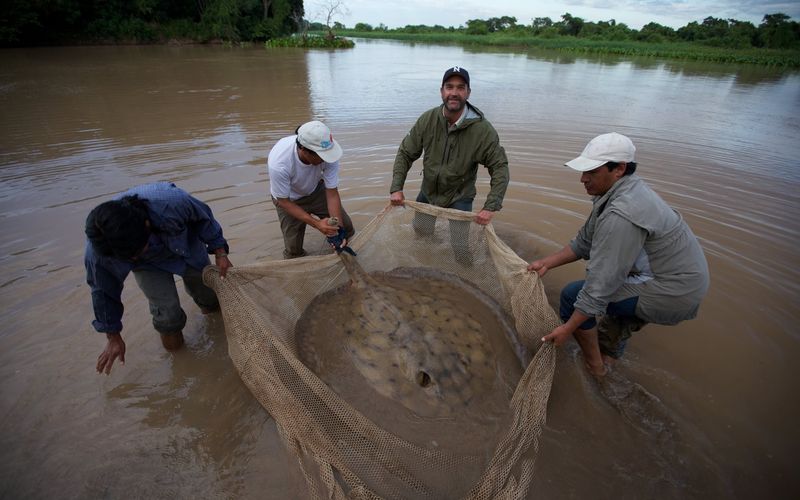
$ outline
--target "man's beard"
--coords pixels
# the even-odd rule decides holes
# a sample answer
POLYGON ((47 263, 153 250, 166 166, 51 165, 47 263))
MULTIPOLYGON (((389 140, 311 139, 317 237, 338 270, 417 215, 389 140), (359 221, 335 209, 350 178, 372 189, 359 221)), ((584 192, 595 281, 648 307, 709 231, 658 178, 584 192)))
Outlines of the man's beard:
POLYGON ((462 111, 466 105, 466 100, 454 99, 448 99, 445 101, 445 105, 448 111, 455 112, 462 111))

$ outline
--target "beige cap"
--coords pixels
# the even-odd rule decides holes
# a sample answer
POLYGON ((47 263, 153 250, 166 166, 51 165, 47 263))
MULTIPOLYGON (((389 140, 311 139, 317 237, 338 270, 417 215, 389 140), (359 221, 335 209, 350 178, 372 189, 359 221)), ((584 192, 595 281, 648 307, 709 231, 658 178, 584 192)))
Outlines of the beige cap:
POLYGON ((341 147, 333 138, 329 128, 320 121, 311 121, 304 124, 298 129, 297 140, 302 146, 315 152, 321 159, 327 163, 332 163, 338 161, 341 157, 343 152, 341 147))
POLYGON ((589 142, 579 157, 578 157, 564 164, 575 170, 582 172, 592 170, 608 162, 633 162, 635 155, 635 148, 631 140, 627 137, 615 132, 603 134, 596 137, 589 142))

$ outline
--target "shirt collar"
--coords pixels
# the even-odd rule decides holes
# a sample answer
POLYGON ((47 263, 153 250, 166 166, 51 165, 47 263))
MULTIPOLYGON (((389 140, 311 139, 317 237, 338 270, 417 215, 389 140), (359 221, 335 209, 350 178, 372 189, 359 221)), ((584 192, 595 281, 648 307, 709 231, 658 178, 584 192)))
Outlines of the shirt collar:
MULTIPOLYGON (((457 120, 453 124, 448 126, 448 130, 453 130, 459 127, 465 120, 468 114, 469 106, 467 103, 464 107, 461 114, 457 120)), ((442 115, 445 116, 445 120, 447 121, 445 114, 445 109, 443 106, 442 111, 442 115)))

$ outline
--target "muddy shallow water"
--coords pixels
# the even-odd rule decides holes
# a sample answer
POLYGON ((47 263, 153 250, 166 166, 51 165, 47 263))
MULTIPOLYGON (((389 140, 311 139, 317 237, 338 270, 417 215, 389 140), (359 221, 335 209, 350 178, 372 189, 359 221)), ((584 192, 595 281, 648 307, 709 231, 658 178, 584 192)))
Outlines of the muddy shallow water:
MULTIPOLYGON (((633 338, 611 388, 599 386, 584 373, 574 343, 561 348, 532 493, 546 498, 597 497, 795 497, 800 488, 792 467, 800 437, 795 423, 800 415, 794 380, 798 380, 800 277, 800 195, 800 74, 753 67, 493 51, 363 40, 351 51, 273 51, 211 47, 99 47, 0 51, 0 213, 5 237, 0 244, 0 416, 0 495, 11 497, 123 497, 286 498, 294 493, 284 476, 292 470, 278 440, 273 422, 241 383, 228 358, 222 318, 203 315, 187 301, 186 349, 174 355, 164 352, 150 325, 146 302, 131 280, 124 291, 126 360, 107 377, 94 374, 94 363, 105 342, 90 326, 91 307, 82 265, 84 217, 93 206, 132 185, 170 179, 210 204, 231 242, 233 265, 281 257, 282 243, 274 206, 269 202, 265 159, 272 144, 311 117, 327 122, 344 148, 340 192, 358 230, 386 205, 396 146, 421 112, 437 104, 440 73, 454 63, 468 68, 472 76, 472 100, 496 127, 510 159, 511 183, 501 212, 493 219, 498 234, 528 262, 563 246, 575 233, 591 207, 576 174, 563 167, 594 135, 614 130, 630 136, 636 144, 640 175, 684 216, 701 241, 709 261, 713 283, 697 319, 674 327, 649 326, 633 338)), ((564 283, 582 277, 583 265, 577 263, 551 271, 544 279, 552 304, 564 283)), ((416 166, 407 179, 406 196, 415 196, 421 180, 416 166)), ((488 190, 488 174, 480 172, 476 208, 488 190)), ((308 234, 306 249, 324 252, 323 238, 308 234)))

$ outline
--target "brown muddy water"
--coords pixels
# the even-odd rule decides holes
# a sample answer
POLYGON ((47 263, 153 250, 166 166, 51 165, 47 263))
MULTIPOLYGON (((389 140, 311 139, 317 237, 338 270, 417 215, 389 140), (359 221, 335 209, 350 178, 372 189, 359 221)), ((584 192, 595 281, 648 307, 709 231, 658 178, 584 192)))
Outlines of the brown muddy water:
MULTIPOLYGON (((0 496, 7 498, 286 498, 297 494, 285 477, 294 469, 278 439, 274 423, 240 381, 228 357, 224 328, 219 315, 204 316, 187 302, 186 348, 174 355, 164 352, 150 324, 146 301, 130 280, 124 294, 127 361, 105 377, 93 372, 105 338, 92 330, 90 299, 83 268, 83 222, 90 208, 132 185, 169 179, 208 203, 224 227, 234 265, 281 258, 282 243, 274 207, 269 203, 265 159, 272 144, 312 117, 327 122, 345 150, 340 191, 358 229, 385 207, 396 146, 419 114, 439 102, 438 88, 444 68, 459 64, 472 72, 472 100, 493 122, 509 155, 512 181, 502 211, 493 219, 498 234, 526 261, 558 249, 573 236, 591 207, 576 174, 563 166, 595 135, 613 130, 629 135, 636 143, 640 174, 689 221, 707 253, 712 275, 712 287, 697 319, 672 327, 649 326, 634 337, 611 385, 599 386, 584 373, 573 342, 560 349, 531 498, 798 498, 800 484, 793 466, 800 445, 798 383, 800 276, 800 74, 764 68, 481 50, 380 41, 361 41, 349 51, 230 49, 218 47, 100 47, 0 51, 0 267, 0 496), (635 383, 647 392, 628 390, 635 383)), ((582 277, 583 265, 576 263, 550 272, 544 280, 552 303, 564 283, 582 277)), ((409 176, 406 193, 415 196, 420 182, 417 166, 409 176)), ((488 190, 488 175, 481 171, 477 207, 488 190)), ((322 237, 310 236, 307 250, 323 252, 322 237)))

